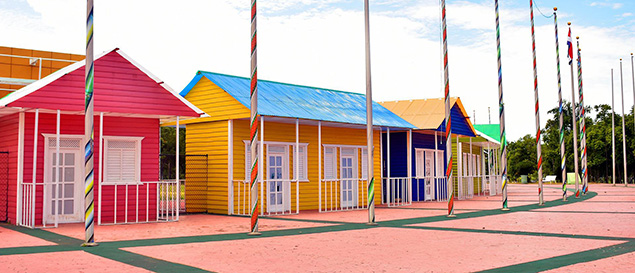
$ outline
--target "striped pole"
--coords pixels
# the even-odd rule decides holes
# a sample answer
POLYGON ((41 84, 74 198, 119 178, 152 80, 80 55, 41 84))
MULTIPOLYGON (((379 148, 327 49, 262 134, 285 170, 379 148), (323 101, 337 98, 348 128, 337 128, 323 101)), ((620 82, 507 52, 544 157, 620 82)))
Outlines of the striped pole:
POLYGON ((251 222, 249 235, 261 235, 258 231, 258 224, 259 202, 257 184, 259 176, 257 143, 258 129, 258 122, 259 118, 257 108, 258 97, 257 86, 257 50, 256 43, 257 39, 256 22, 256 0, 252 0, 251 9, 251 72, 250 95, 251 104, 250 107, 250 144, 251 160, 252 164, 251 168, 250 191, 251 199, 250 201, 251 207, 250 211, 251 215, 251 222))
POLYGON ((533 63, 534 85, 535 109, 536 133, 537 160, 538 178, 539 190, 538 188, 539 198, 539 206, 544 204, 543 196, 542 173, 542 165, 541 142, 541 134, 539 112, 539 104, 538 85, 537 66, 536 55, 535 36, 534 25, 533 4, 533 0, 530 0, 530 11, 531 27, 532 43, 533 63))
MULTIPOLYGON (((572 110, 573 142, 574 146, 574 164, 575 176, 574 174, 575 180, 575 198, 579 198, 579 185, 578 176, 579 172, 578 161, 578 146, 577 141, 578 143, 577 128, 577 120, 575 110, 575 84, 574 80, 573 63, 571 58, 569 61, 571 77, 571 92, 572 100, 571 104, 572 110)), ((569 38, 571 34, 571 22, 568 22, 569 28, 569 38)), ((572 58, 574 56, 569 56, 572 58)))
MULTIPOLYGON (((372 108, 372 94, 371 71, 370 48, 369 17, 369 4, 368 0, 364 0, 365 29, 365 53, 366 75, 366 103, 367 125, 367 162, 373 162, 373 157, 374 151, 373 147, 372 108)), ((370 179, 368 183, 368 225, 376 225, 375 221, 374 182, 374 177, 373 164, 367 164, 368 176, 370 179)))
POLYGON ((626 151, 625 122, 626 116, 624 108, 624 96, 623 77, 622 64, 622 60, 620 57, 620 76, 621 84, 622 106, 622 112, 623 114, 622 119, 622 123, 623 149, 623 153, 624 175, 624 183, 626 187, 628 186, 627 175, 627 168, 626 151))
MULTIPOLYGON (((635 66, 633 60, 633 53, 630 53, 631 57, 632 75, 633 91, 634 99, 633 113, 635 113, 635 66)), ((635 129, 635 117, 634 120, 634 131, 635 129)))
POLYGON ((581 50, 579 46, 579 37, 576 38, 578 57, 577 66, 578 64, 578 82, 579 98, 579 102, 580 128, 581 157, 582 171, 582 194, 585 195, 588 190, 588 178, 587 157, 586 132, 585 117, 585 113, 583 91, 582 69, 581 64, 581 50))
POLYGON ((446 175, 445 173, 448 189, 448 217, 455 217, 454 210, 454 187, 452 179, 452 168, 453 160, 451 134, 451 118, 450 114, 451 108, 450 101, 450 97, 448 61, 447 38, 446 10, 445 5, 445 0, 441 0, 442 10, 442 36, 443 50, 444 72, 444 76, 445 88, 444 92, 445 96, 445 119, 446 141, 446 175))
POLYGON ((85 177, 84 183, 85 191, 85 240, 82 246, 93 246, 97 245, 94 240, 94 175, 93 177, 94 169, 94 145, 93 141, 94 137, 93 111, 94 107, 93 92, 94 77, 93 50, 93 0, 87 0, 86 41, 85 87, 85 120, 84 137, 86 141, 84 157, 85 165, 84 171, 85 177))
POLYGON ((505 122, 505 116, 503 96, 502 75, 501 50, 500 41, 499 13, 498 4, 498 0, 495 0, 496 26, 497 57, 498 71, 498 83, 499 105, 500 138, 501 142, 501 160, 502 174, 501 172, 502 180, 502 197, 503 201, 502 206, 502 210, 509 210, 508 206, 507 191, 507 163, 506 152, 507 154, 506 145, 505 122))
POLYGON ((611 69, 611 77, 612 97, 612 103, 611 107, 612 111, 611 118, 612 116, 612 178, 613 186, 617 185, 616 184, 616 178, 615 173, 616 175, 615 156, 615 127, 614 116, 615 112, 614 107, 614 94, 613 69, 611 69))
POLYGON ((557 19, 557 7, 554 7, 553 9, 555 32, 556 57, 557 65, 558 94, 559 102, 559 134, 561 161, 562 188, 563 192, 563 201, 567 201, 567 186, 566 167, 565 144, 564 140, 563 113, 562 99, 561 84, 560 61, 559 52, 558 30, 557 19))

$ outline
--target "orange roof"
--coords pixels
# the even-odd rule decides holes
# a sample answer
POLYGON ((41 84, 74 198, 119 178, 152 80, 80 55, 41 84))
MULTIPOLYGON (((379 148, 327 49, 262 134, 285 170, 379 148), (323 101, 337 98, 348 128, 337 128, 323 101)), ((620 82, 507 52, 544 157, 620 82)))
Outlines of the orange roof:
MULTIPOLYGON (((398 101, 378 102, 383 106, 415 126, 420 129, 429 129, 433 130, 439 128, 445 119, 445 102, 443 98, 433 98, 431 99, 423 99, 398 101)), ((461 112, 466 119, 471 130, 475 133, 474 129, 459 97, 452 97, 450 100, 451 107, 454 107, 456 103, 461 112)))

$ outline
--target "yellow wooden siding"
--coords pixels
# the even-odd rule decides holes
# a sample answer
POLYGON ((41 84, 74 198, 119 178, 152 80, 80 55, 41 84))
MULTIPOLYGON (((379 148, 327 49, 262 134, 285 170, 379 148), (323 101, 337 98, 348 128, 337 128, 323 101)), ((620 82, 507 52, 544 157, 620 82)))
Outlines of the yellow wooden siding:
MULTIPOLYGON (((227 151, 228 128, 227 121, 210 122, 189 124, 186 127, 187 132, 186 139, 186 154, 208 154, 208 174, 207 185, 204 186, 207 189, 206 200, 193 200, 187 199, 186 202, 191 202, 196 205, 195 209, 200 209, 200 206, 205 205, 207 213, 212 213, 227 214, 228 191, 227 184, 228 179, 227 164, 228 160, 227 151)), ((200 189, 204 185, 191 185, 200 189)), ((188 203, 185 207, 190 207, 188 203)))
MULTIPOLYGON (((307 150, 307 170, 308 182, 300 182, 300 210, 318 210, 318 154, 319 150, 318 143, 318 127, 311 125, 300 125, 299 132, 299 143, 308 143, 307 150)), ((245 179, 245 140, 249 139, 249 125, 248 120, 234 120, 234 151, 233 155, 234 161, 234 184, 245 179)), ((366 133, 364 129, 337 128, 322 126, 322 144, 366 146, 366 133)), ((295 123, 288 123, 268 122, 265 117, 264 134, 265 143, 270 141, 295 143, 295 123)), ((377 151, 374 156, 374 172, 377 179, 380 174, 380 155, 377 151)), ((293 158, 294 154, 292 145, 289 149, 289 178, 293 178, 293 158)), ((380 183, 375 183, 375 200, 381 200, 380 183)), ((291 207, 295 211, 295 187, 294 184, 291 188, 291 207)), ((379 146, 379 131, 375 131, 374 144, 378 152, 379 146)), ((264 156, 264 162, 258 163, 263 165, 266 174, 267 160, 264 156)), ((360 203, 367 198, 361 198, 362 191, 358 190, 360 203)), ((361 162, 358 170, 361 178, 361 162)), ((235 201, 239 193, 234 193, 235 201)), ((237 209, 238 204, 234 203, 234 209, 237 209)), ((263 201, 264 208, 266 212, 266 203, 263 201)), ((268 154, 264 146, 264 155, 268 154)), ((339 159, 338 161, 338 178, 339 176, 339 159)), ((233 190, 238 190, 236 185, 233 190)))
POLYGON ((189 92, 184 98, 189 101, 210 116, 210 117, 198 120, 198 122, 213 121, 246 118, 250 117, 250 110, 218 86, 203 76, 199 81, 189 92))
MULTIPOLYGON (((454 182, 455 196, 458 196, 458 182, 457 184, 458 170, 457 166, 458 162, 457 149, 456 139, 452 146, 453 154, 453 176, 456 178, 453 178, 454 182)), ((470 150, 469 139, 467 139, 467 142, 461 142, 461 138, 458 144, 462 146, 462 152, 467 153, 474 154, 480 156, 481 154, 481 147, 477 146, 473 144, 472 146, 472 150, 470 150)), ((480 183, 481 179, 480 177, 474 180, 474 193, 478 195, 478 191, 480 188, 480 183)), ((482 162, 476 167, 482 168, 482 162)), ((484 160, 481 157, 480 161, 484 160)), ((481 170, 482 175, 483 170, 481 170)), ((462 160, 462 154, 461 157, 462 160)))

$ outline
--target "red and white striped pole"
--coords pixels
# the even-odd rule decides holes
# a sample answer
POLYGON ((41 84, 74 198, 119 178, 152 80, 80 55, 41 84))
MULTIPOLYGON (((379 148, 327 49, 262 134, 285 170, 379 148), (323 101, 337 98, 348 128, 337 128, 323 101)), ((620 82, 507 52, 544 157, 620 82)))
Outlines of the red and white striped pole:
POLYGON ((257 143, 258 129, 258 122, 259 118, 257 108, 258 97, 257 86, 257 51, 256 10, 256 0, 252 0, 251 11, 251 71, 250 94, 250 98, 251 102, 250 107, 250 144, 251 160, 252 164, 251 168, 250 189, 251 200, 250 201, 251 206, 250 210, 251 218, 250 230, 249 235, 261 235, 258 231, 258 224, 259 202, 257 184, 259 176, 257 143))
POLYGON ((448 217, 455 217, 454 210, 454 188, 452 178, 452 167, 453 161, 451 131, 451 117, 450 113, 451 109, 450 100, 449 76, 448 63, 447 34, 446 13, 445 0, 441 0, 442 10, 442 34, 443 50, 444 72, 444 78, 445 110, 445 119, 446 141, 446 177, 448 189, 448 217))
POLYGON ((533 63, 534 85, 535 109, 536 133, 537 160, 538 178, 539 190, 538 188, 539 198, 539 206, 544 204, 543 194, 542 171, 542 165, 541 142, 541 133, 539 111, 538 79, 537 72, 536 50, 535 41, 534 21, 533 6, 533 0, 530 0, 530 11, 531 27, 532 45, 533 63))
POLYGON ((587 153, 586 136, 585 113, 584 101, 583 90, 582 69, 581 64, 581 50, 579 46, 579 37, 576 37, 578 58, 577 64, 578 66, 578 79, 579 99, 579 103, 580 129, 581 156, 582 172, 582 194, 586 194, 588 190, 588 180, 587 172, 588 174, 587 163, 587 153))

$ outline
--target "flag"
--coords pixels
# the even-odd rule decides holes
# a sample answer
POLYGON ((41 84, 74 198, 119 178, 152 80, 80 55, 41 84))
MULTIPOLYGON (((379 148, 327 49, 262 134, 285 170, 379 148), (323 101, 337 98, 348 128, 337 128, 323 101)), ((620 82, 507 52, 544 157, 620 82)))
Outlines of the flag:
POLYGON ((571 35, 571 28, 569 27, 567 42, 568 49, 568 53, 567 55, 569 62, 570 66, 572 64, 573 56, 572 40, 571 35))

